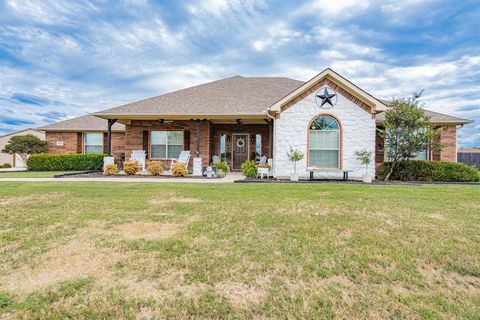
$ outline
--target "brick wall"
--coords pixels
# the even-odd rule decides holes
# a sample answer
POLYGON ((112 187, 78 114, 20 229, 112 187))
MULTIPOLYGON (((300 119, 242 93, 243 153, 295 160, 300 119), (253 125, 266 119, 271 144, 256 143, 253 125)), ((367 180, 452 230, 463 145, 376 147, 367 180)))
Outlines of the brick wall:
MULTIPOLYGON (((147 154, 147 159, 150 159, 149 141, 150 139, 150 131, 174 131, 176 130, 187 131, 190 133, 184 135, 184 150, 190 150, 192 154, 191 160, 195 157, 196 145, 196 125, 195 121, 177 121, 170 123, 160 123, 159 121, 151 120, 132 120, 131 123, 126 125, 125 138, 125 150, 126 160, 130 157, 132 150, 146 150, 147 154), (189 135, 189 142, 186 141, 185 137, 189 135)), ((209 163, 211 156, 211 123, 208 121, 202 121, 200 127, 200 141, 199 150, 203 165, 207 165, 209 163)), ((166 161, 165 166, 169 165, 170 161, 166 161)))
MULTIPOLYGON (((47 143, 48 153, 57 154, 74 154, 78 153, 77 150, 78 146, 77 139, 77 132, 46 132, 45 136, 47 143), (63 145, 57 145, 57 143, 62 143, 63 141, 63 145)), ((80 151, 82 147, 80 144, 80 151)))
MULTIPOLYGON (((45 132, 45 138, 47 142, 48 153, 55 154, 72 154, 83 153, 83 132, 45 132), (57 142, 63 142, 63 145, 57 145, 57 142)), ((112 153, 115 158, 119 158, 121 154, 125 152, 125 132, 112 132, 112 153)), ((106 151, 106 139, 104 139, 104 148, 106 151)))
POLYGON ((255 134, 262 134, 262 143, 261 141, 262 148, 261 155, 271 157, 271 149, 270 125, 266 124, 247 124, 238 126, 234 124, 212 124, 212 155, 216 155, 220 156, 220 140, 221 134, 225 133, 231 140, 226 142, 226 149, 229 165, 233 167, 232 159, 231 157, 233 145, 232 134, 249 134, 249 154, 250 160, 254 160, 255 148, 255 134))
MULTIPOLYGON (((457 138, 456 125, 451 126, 445 126, 441 127, 440 135, 437 139, 436 143, 440 143, 443 145, 443 149, 440 151, 431 151, 429 155, 429 159, 439 161, 439 160, 457 162, 457 149, 456 142, 457 138)), ((379 135, 377 130, 376 141, 376 158, 375 156, 376 167, 378 168, 381 163, 383 163, 385 155, 384 148, 385 148, 385 144, 383 140, 379 135)))
POLYGON ((438 160, 457 162, 456 134, 456 126, 443 126, 440 136, 440 142, 443 147, 440 153, 440 159, 438 160))

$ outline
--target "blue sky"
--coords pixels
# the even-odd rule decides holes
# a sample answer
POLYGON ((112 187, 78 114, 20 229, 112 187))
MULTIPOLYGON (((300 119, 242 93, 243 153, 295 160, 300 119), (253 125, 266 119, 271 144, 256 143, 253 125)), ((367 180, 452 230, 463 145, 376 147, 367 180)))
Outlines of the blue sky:
POLYGON ((389 0, 245 1, 204 0, 200 1, 145 1, 141 0, 95 1, 6 0, 0 2, 0 134, 28 127, 34 127, 232 75, 261 76, 285 76, 305 81, 327 67, 331 67, 377 97, 389 99, 395 96, 408 96, 421 89, 426 89, 422 100, 427 109, 476 120, 459 131, 459 143, 464 146, 480 146, 480 7, 478 0, 389 0))

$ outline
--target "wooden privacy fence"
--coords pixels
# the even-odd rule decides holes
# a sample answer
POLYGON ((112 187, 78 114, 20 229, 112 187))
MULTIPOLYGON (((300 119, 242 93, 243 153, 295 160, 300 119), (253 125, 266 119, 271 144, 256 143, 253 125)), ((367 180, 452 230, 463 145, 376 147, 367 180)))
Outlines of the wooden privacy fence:
POLYGON ((470 152, 458 152, 457 155, 457 161, 460 162, 464 163, 471 166, 475 166, 476 168, 480 170, 480 152, 476 153, 470 152))

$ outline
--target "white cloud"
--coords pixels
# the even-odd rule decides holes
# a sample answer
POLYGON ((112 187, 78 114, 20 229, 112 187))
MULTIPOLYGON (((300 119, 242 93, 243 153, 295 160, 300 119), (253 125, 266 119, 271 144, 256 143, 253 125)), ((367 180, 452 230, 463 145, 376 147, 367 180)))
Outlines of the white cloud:
POLYGON ((360 1, 356 0, 337 0, 333 1, 327 0, 312 0, 302 5, 296 10, 295 15, 315 15, 323 19, 339 19, 348 18, 352 17, 355 13, 361 12, 366 10, 371 6, 371 1, 367 0, 360 1))

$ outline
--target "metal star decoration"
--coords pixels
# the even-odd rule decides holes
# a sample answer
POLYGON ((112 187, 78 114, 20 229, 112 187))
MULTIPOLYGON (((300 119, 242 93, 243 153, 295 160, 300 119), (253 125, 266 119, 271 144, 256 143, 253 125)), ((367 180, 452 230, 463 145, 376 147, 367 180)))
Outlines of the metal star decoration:
POLYGON ((318 94, 315 96, 321 99, 321 102, 320 107, 322 107, 327 103, 329 103, 333 108, 334 102, 333 104, 332 100, 336 95, 336 93, 328 93, 328 92, 327 88, 324 88, 324 92, 322 94, 318 94))

